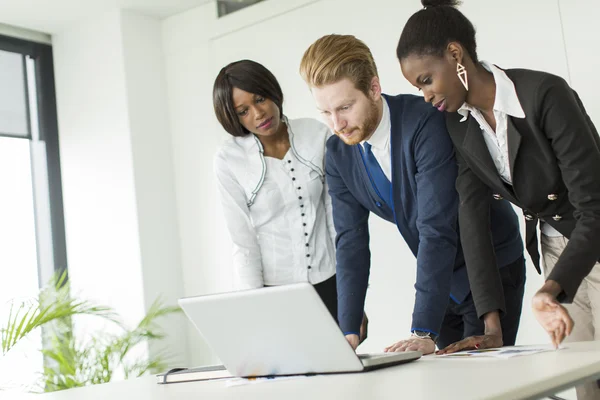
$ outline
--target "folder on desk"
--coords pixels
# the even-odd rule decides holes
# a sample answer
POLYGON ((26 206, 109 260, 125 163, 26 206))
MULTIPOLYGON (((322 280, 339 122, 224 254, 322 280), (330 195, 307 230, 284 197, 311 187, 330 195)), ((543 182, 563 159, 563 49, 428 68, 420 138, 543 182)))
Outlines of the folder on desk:
POLYGON ((232 376, 223 365, 214 365, 210 366, 207 366, 195 368, 175 368, 157 375, 158 381, 157 383, 162 384, 176 383, 180 382, 197 381, 218 379, 227 378, 231 378, 232 376))

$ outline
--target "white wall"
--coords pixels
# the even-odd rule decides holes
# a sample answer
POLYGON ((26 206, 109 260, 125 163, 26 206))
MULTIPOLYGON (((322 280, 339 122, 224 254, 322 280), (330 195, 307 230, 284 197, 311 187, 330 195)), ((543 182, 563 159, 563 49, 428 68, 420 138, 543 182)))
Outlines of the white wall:
MULTIPOLYGON (((210 33, 211 21, 210 15, 214 10, 215 4, 209 4, 184 14, 163 26, 164 46, 170 121, 170 129, 172 136, 173 156, 181 242, 181 260, 185 296, 230 290, 229 246, 214 190, 215 184, 212 172, 212 151, 217 148, 219 141, 216 124, 210 117, 212 108, 205 107, 211 103, 211 84, 208 77, 213 75, 208 42, 199 39, 205 37, 210 33)), ((188 323, 187 328, 190 336, 189 347, 193 365, 201 365, 214 361, 210 351, 199 337, 197 331, 188 323)))
MULTIPOLYGON (((176 300, 183 295, 181 254, 173 164, 169 126, 166 79, 161 42, 161 24, 158 19, 123 11, 121 15, 121 23, 130 130, 137 210, 137 216, 143 275, 144 303, 146 311, 156 299, 161 299, 164 304, 176 305, 176 300)), ((162 347, 180 362, 187 363, 187 333, 184 328, 187 323, 184 315, 168 316, 162 324, 168 339, 165 343, 157 343, 156 352, 162 347)))
POLYGON ((597 94, 600 87, 600 75, 597 71, 597 67, 600 63, 600 53, 596 50, 599 44, 595 39, 595 32, 598 32, 598 18, 600 14, 600 4, 594 0, 559 0, 564 34, 566 51, 570 74, 570 82, 579 94, 589 115, 595 123, 597 129, 600 129, 600 99, 597 94))
MULTIPOLYGON (((215 18, 214 5, 210 4, 170 18, 163 22, 163 34, 175 168, 182 246, 182 262, 186 296, 227 290, 231 284, 231 255, 230 243, 216 199, 211 159, 219 144, 226 136, 215 120, 211 99, 212 83, 221 67, 237 59, 248 58, 264 63, 276 76, 284 89, 286 114, 291 117, 317 116, 310 94, 298 74, 298 65, 304 50, 320 36, 331 33, 353 34, 367 43, 375 56, 384 89, 387 93, 417 93, 401 76, 394 50, 405 20, 420 7, 417 0, 373 0, 368 2, 341 0, 270 0, 219 20, 215 18)), ((545 70, 569 78, 568 65, 579 74, 572 83, 581 93, 592 116, 600 123, 599 100, 591 95, 599 76, 592 76, 594 65, 588 57, 599 57, 592 50, 594 37, 581 28, 581 15, 590 20, 583 25, 593 27, 591 8, 597 10, 600 6, 592 0, 562 2, 542 0, 520 1, 467 0, 462 9, 477 27, 480 58, 492 61, 504 67, 521 67, 545 70), (569 64, 566 57, 562 21, 564 26, 569 64), (592 86, 590 79, 597 79, 592 86)), ((371 222, 372 273, 366 308, 371 318, 370 338, 363 346, 362 351, 380 351, 382 347, 406 336, 409 329, 414 296, 415 260, 393 225, 374 217, 371 222)), ((548 340, 533 319, 529 307, 530 297, 543 281, 529 262, 527 290, 519 339, 519 343, 539 343, 548 340)), ((214 359, 209 353, 198 353, 204 346, 198 334, 193 331, 189 341, 199 348, 193 352, 193 360, 198 364, 214 359)))
POLYGON ((93 20, 76 25, 53 37, 53 45, 60 139, 61 164, 68 256, 71 280, 75 291, 80 290, 85 297, 98 300, 116 306, 127 321, 136 321, 143 313, 142 285, 130 285, 141 281, 141 263, 132 159, 122 40, 119 13, 115 11, 93 20))
MULTIPOLYGON (((183 295, 180 260, 179 237, 172 165, 171 138, 169 134, 163 56, 160 41, 160 21, 115 10, 92 19, 76 23, 53 36, 66 233, 70 276, 74 291, 83 297, 114 307, 128 325, 133 326, 139 322, 152 302, 160 295, 170 305, 183 295)), ((165 344, 173 357, 173 363, 188 365, 186 322, 181 314, 161 323, 169 335, 165 344)), ((87 320, 79 325, 83 330, 97 329, 98 325, 87 320)))

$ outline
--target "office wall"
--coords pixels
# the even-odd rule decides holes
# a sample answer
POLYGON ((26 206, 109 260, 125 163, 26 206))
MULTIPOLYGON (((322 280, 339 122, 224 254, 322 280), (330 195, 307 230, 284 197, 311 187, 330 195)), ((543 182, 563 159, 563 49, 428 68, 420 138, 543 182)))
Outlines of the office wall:
MULTIPOLYGON (((193 295, 229 290, 232 282, 230 244, 216 196, 211 158, 226 135, 214 120, 211 98, 212 82, 221 67, 232 61, 248 58, 264 63, 278 78, 284 91, 286 115, 293 117, 309 116, 318 118, 309 92, 297 73, 299 61, 305 49, 320 36, 331 33, 347 33, 356 35, 370 46, 377 62, 384 91, 388 93, 417 93, 401 76, 395 56, 395 47, 405 20, 420 7, 418 0, 373 0, 368 2, 341 0, 269 0, 219 20, 215 16, 214 4, 209 4, 167 19, 163 24, 163 34, 175 171, 182 249, 182 261, 185 295, 193 295)), ((599 101, 592 92, 598 85, 598 75, 593 76, 591 57, 598 57, 597 53, 589 54, 593 44, 588 28, 594 26, 592 10, 599 11, 600 5, 593 1, 508 0, 501 2, 490 0, 470 0, 461 9, 477 26, 480 58, 494 62, 503 67, 522 67, 546 70, 569 79, 569 66, 574 87, 579 90, 596 122, 600 124, 599 101)), ((363 346, 362 351, 380 351, 382 347, 407 336, 414 297, 415 260, 393 225, 372 217, 371 221, 372 273, 366 307, 371 319, 371 338, 363 346)), ((535 322, 529 310, 530 298, 543 281, 529 262, 527 287, 519 343, 539 343, 548 340, 535 322)), ((192 330, 190 338, 195 364, 214 360, 212 353, 198 353, 205 348, 199 335, 192 330)))
POLYGON ((68 257, 72 284, 75 293, 117 307, 125 320, 133 322, 143 314, 142 285, 131 286, 131 282, 141 282, 141 263, 136 215, 136 205, 124 64, 119 12, 104 14, 94 20, 72 26, 62 33, 53 36, 61 160, 68 257))
MULTIPOLYGON (((66 231, 70 278, 74 293, 84 298, 114 307, 128 326, 133 327, 139 322, 153 301, 160 297, 167 304, 176 304, 176 299, 183 296, 176 200, 173 182, 173 165, 168 120, 165 77, 161 40, 161 26, 158 20, 117 10, 69 25, 53 36, 66 231)), ((164 344, 149 349, 154 355, 166 346, 175 365, 188 365, 186 321, 182 314, 160 321, 168 336, 164 344)), ((76 325, 83 332, 93 332, 103 325, 87 318, 76 325)), ((143 355, 148 349, 140 349, 143 355)))
MULTIPOLYGON (((143 301, 146 311, 155 300, 161 300, 163 304, 176 305, 176 300, 183 295, 180 242, 175 187, 173 179, 174 173, 167 101, 166 79, 161 42, 161 24, 158 19, 124 11, 120 14, 127 96, 134 177, 140 252, 144 293, 143 301)), ((185 316, 181 314, 163 319, 161 324, 167 336, 166 342, 150 346, 150 351, 160 353, 161 347, 174 357, 173 363, 187 363, 187 333, 184 328, 187 324, 185 316)))
MULTIPOLYGON (((207 77, 214 74, 208 41, 200 39, 210 35, 211 17, 215 4, 209 4, 183 14, 171 23, 163 26, 163 39, 166 34, 172 40, 164 41, 165 67, 167 82, 167 94, 172 140, 175 186, 179 219, 181 258, 184 292, 186 296, 231 290, 231 272, 228 268, 229 258, 228 241, 214 189, 215 184, 212 172, 212 152, 219 144, 220 136, 215 134, 217 128, 209 116, 211 111, 205 107, 211 103, 211 85, 207 77)), ((199 337, 197 331, 188 323, 189 347, 193 365, 201 365, 215 361, 210 351, 199 337)))
POLYGON ((600 53, 596 50, 598 46, 594 32, 597 32, 598 16, 600 16, 600 4, 593 0, 560 0, 559 4, 561 12, 567 58, 570 74, 570 82, 578 92, 588 112, 595 124, 597 129, 600 124, 600 98, 597 93, 600 86, 600 75, 597 71, 597 67, 600 63, 600 53))

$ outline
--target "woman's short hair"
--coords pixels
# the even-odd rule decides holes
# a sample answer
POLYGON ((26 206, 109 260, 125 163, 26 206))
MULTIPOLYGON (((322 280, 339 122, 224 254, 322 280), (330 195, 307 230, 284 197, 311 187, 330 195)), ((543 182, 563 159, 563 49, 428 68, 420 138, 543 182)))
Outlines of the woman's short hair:
POLYGON ((264 97, 274 102, 280 110, 280 117, 283 117, 283 94, 280 86, 276 78, 269 70, 259 63, 249 60, 241 60, 232 63, 222 68, 215 80, 213 91, 213 104, 215 113, 219 122, 228 133, 236 137, 248 135, 249 131, 243 127, 239 120, 235 107, 233 99, 233 89, 236 87, 247 92, 264 97))

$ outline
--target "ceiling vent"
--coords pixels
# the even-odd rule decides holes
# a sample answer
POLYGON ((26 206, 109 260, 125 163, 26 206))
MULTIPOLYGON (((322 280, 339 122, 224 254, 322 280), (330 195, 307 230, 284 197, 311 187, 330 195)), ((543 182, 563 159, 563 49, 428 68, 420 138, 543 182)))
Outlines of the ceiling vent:
POLYGON ((217 4, 218 16, 219 18, 232 13, 253 5, 260 2, 264 1, 266 0, 217 0, 217 4))

